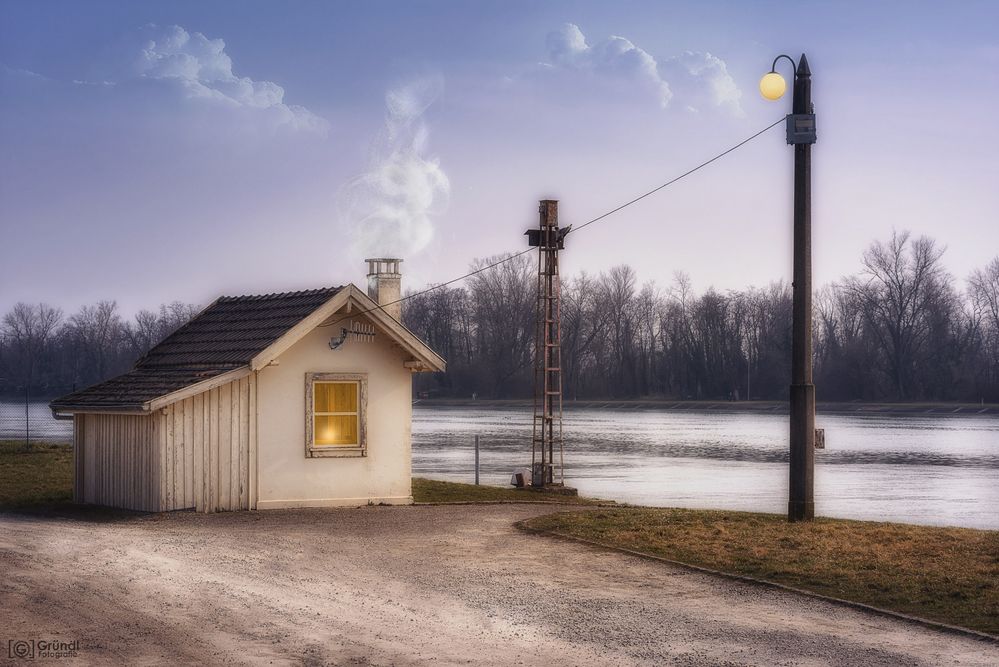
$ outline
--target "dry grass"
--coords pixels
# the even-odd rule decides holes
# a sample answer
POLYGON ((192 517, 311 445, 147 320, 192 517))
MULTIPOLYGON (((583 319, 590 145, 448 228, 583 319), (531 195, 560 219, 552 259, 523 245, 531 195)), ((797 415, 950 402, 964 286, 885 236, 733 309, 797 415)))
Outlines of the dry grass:
POLYGON ((602 502, 592 499, 504 487, 446 482, 421 478, 413 478, 413 495, 415 502, 429 503, 510 501, 515 502, 546 502, 568 504, 593 504, 602 502))
POLYGON ((0 509, 21 508, 54 505, 69 502, 72 497, 72 450, 69 445, 45 443, 33 443, 27 449, 23 441, 0 441, 0 509))
POLYGON ((706 568, 767 580, 827 595, 999 635, 999 532, 818 518, 814 523, 788 523, 783 516, 737 512, 634 508, 548 515, 527 521, 529 528, 554 531, 706 568))
MULTIPOLYGON (((70 502, 72 497, 72 449, 69 445, 46 443, 33 443, 27 451, 23 442, 0 441, 0 509, 25 509, 35 507, 46 507, 70 502)), ((446 503, 451 502, 541 501, 554 503, 589 504, 597 502, 589 499, 492 486, 480 486, 413 478, 413 492, 416 502, 446 503)))

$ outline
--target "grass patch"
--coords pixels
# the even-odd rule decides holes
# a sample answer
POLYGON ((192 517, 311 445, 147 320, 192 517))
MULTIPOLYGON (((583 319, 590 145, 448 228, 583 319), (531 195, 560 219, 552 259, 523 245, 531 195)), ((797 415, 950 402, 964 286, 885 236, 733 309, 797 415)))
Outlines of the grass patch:
MULTIPOLYGON (((72 448, 68 444, 34 443, 27 449, 22 441, 0 441, 0 509, 22 509, 63 504, 72 501, 72 448)), ((597 500, 492 486, 480 486, 413 478, 413 494, 416 502, 438 503, 455 502, 536 501, 570 504, 594 504, 597 500)))
POLYGON ((557 494, 485 485, 477 485, 440 481, 421 478, 413 478, 412 483, 414 501, 420 503, 479 502, 511 501, 516 502, 546 502, 566 504, 593 504, 602 502, 597 500, 557 494))
POLYGON ((70 445, 36 442, 26 449, 24 441, 0 441, 0 509, 11 509, 60 504, 70 502, 72 498, 72 449, 70 445))
POLYGON ((552 531, 583 538, 609 546, 625 548, 697 566, 767 580, 822 594, 999 635, 999 531, 992 531, 827 519, 791 524, 781 515, 676 509, 616 508, 590 512, 554 514, 526 521, 528 528, 552 531))

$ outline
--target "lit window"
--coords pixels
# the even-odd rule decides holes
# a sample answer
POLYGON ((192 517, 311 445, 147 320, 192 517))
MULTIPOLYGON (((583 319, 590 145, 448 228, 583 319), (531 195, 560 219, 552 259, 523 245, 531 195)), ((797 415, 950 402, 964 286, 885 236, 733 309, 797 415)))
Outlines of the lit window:
POLYGON ((365 446, 364 408, 366 401, 366 376, 358 374, 339 374, 316 373, 308 374, 306 387, 308 403, 307 428, 307 456, 326 456, 363 455, 365 446))
POLYGON ((358 446, 358 417, 359 382, 314 382, 314 390, 313 416, 314 422, 314 446, 358 446))

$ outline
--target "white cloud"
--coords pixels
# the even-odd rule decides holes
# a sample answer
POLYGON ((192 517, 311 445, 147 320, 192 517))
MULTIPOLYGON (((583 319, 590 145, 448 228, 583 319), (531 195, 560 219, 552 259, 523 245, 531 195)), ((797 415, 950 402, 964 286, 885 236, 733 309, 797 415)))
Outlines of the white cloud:
POLYGON ((441 77, 422 77, 389 90, 386 95, 386 117, 384 133, 372 150, 371 165, 366 172, 348 182, 341 190, 339 200, 341 220, 351 229, 356 253, 365 257, 377 256, 405 257, 421 251, 431 241, 434 231, 432 217, 446 210, 450 192, 450 182, 436 157, 427 156, 429 130, 423 118, 426 111, 440 95, 443 85, 441 77))
POLYGON ((624 77, 648 88, 658 99, 661 106, 666 109, 673 95, 668 83, 660 76, 655 59, 648 53, 623 37, 612 36, 592 46, 587 44, 585 36, 576 24, 566 23, 559 29, 548 34, 546 43, 551 66, 580 71, 591 71, 607 77, 624 77))
POLYGON ((686 51, 677 56, 670 57, 660 65, 660 70, 665 72, 677 91, 678 99, 682 99, 694 110, 713 107, 725 109, 738 116, 744 115, 740 104, 742 93, 729 73, 725 61, 707 52, 686 51))
POLYGON ((33 81, 43 81, 47 79, 39 74, 30 70, 19 68, 13 68, 3 64, 0 64, 0 76, 2 76, 6 79, 19 79, 33 81))
POLYGON ((589 73, 610 82, 626 82, 644 89, 663 109, 680 102, 686 110, 695 112, 705 108, 721 108, 737 115, 743 114, 740 103, 741 92, 729 73, 723 60, 708 53, 686 51, 659 63, 651 54, 624 37, 612 36, 590 45, 578 25, 568 23, 548 34, 546 41, 549 62, 543 64, 548 71, 570 71, 578 73, 589 73))
POLYGON ((190 33, 180 26, 162 26, 148 24, 122 38, 94 70, 98 82, 113 85, 126 85, 144 82, 157 82, 163 86, 178 91, 186 99, 198 104, 214 105, 258 112, 278 125, 324 134, 328 128, 327 122, 304 107, 285 103, 283 87, 271 81, 259 81, 234 74, 232 60, 225 50, 225 43, 221 38, 211 39, 198 32, 190 33))

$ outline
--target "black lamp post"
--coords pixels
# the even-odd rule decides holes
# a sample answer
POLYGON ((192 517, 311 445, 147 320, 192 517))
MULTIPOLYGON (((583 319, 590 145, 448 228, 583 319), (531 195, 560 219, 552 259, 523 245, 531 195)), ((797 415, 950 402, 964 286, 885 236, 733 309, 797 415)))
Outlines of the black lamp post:
POLYGON ((814 518, 815 391, 812 370, 811 216, 811 146, 816 140, 815 117, 811 99, 811 74, 806 57, 803 53, 796 67, 790 56, 781 55, 774 60, 771 71, 760 82, 761 93, 766 99, 776 100, 782 96, 786 87, 783 79, 775 70, 777 62, 783 58, 791 62, 794 75, 792 102, 792 113, 787 116, 786 133, 787 143, 794 146, 793 289, 792 366, 789 400, 790 406, 790 475, 788 513, 788 521, 806 521, 814 518))

